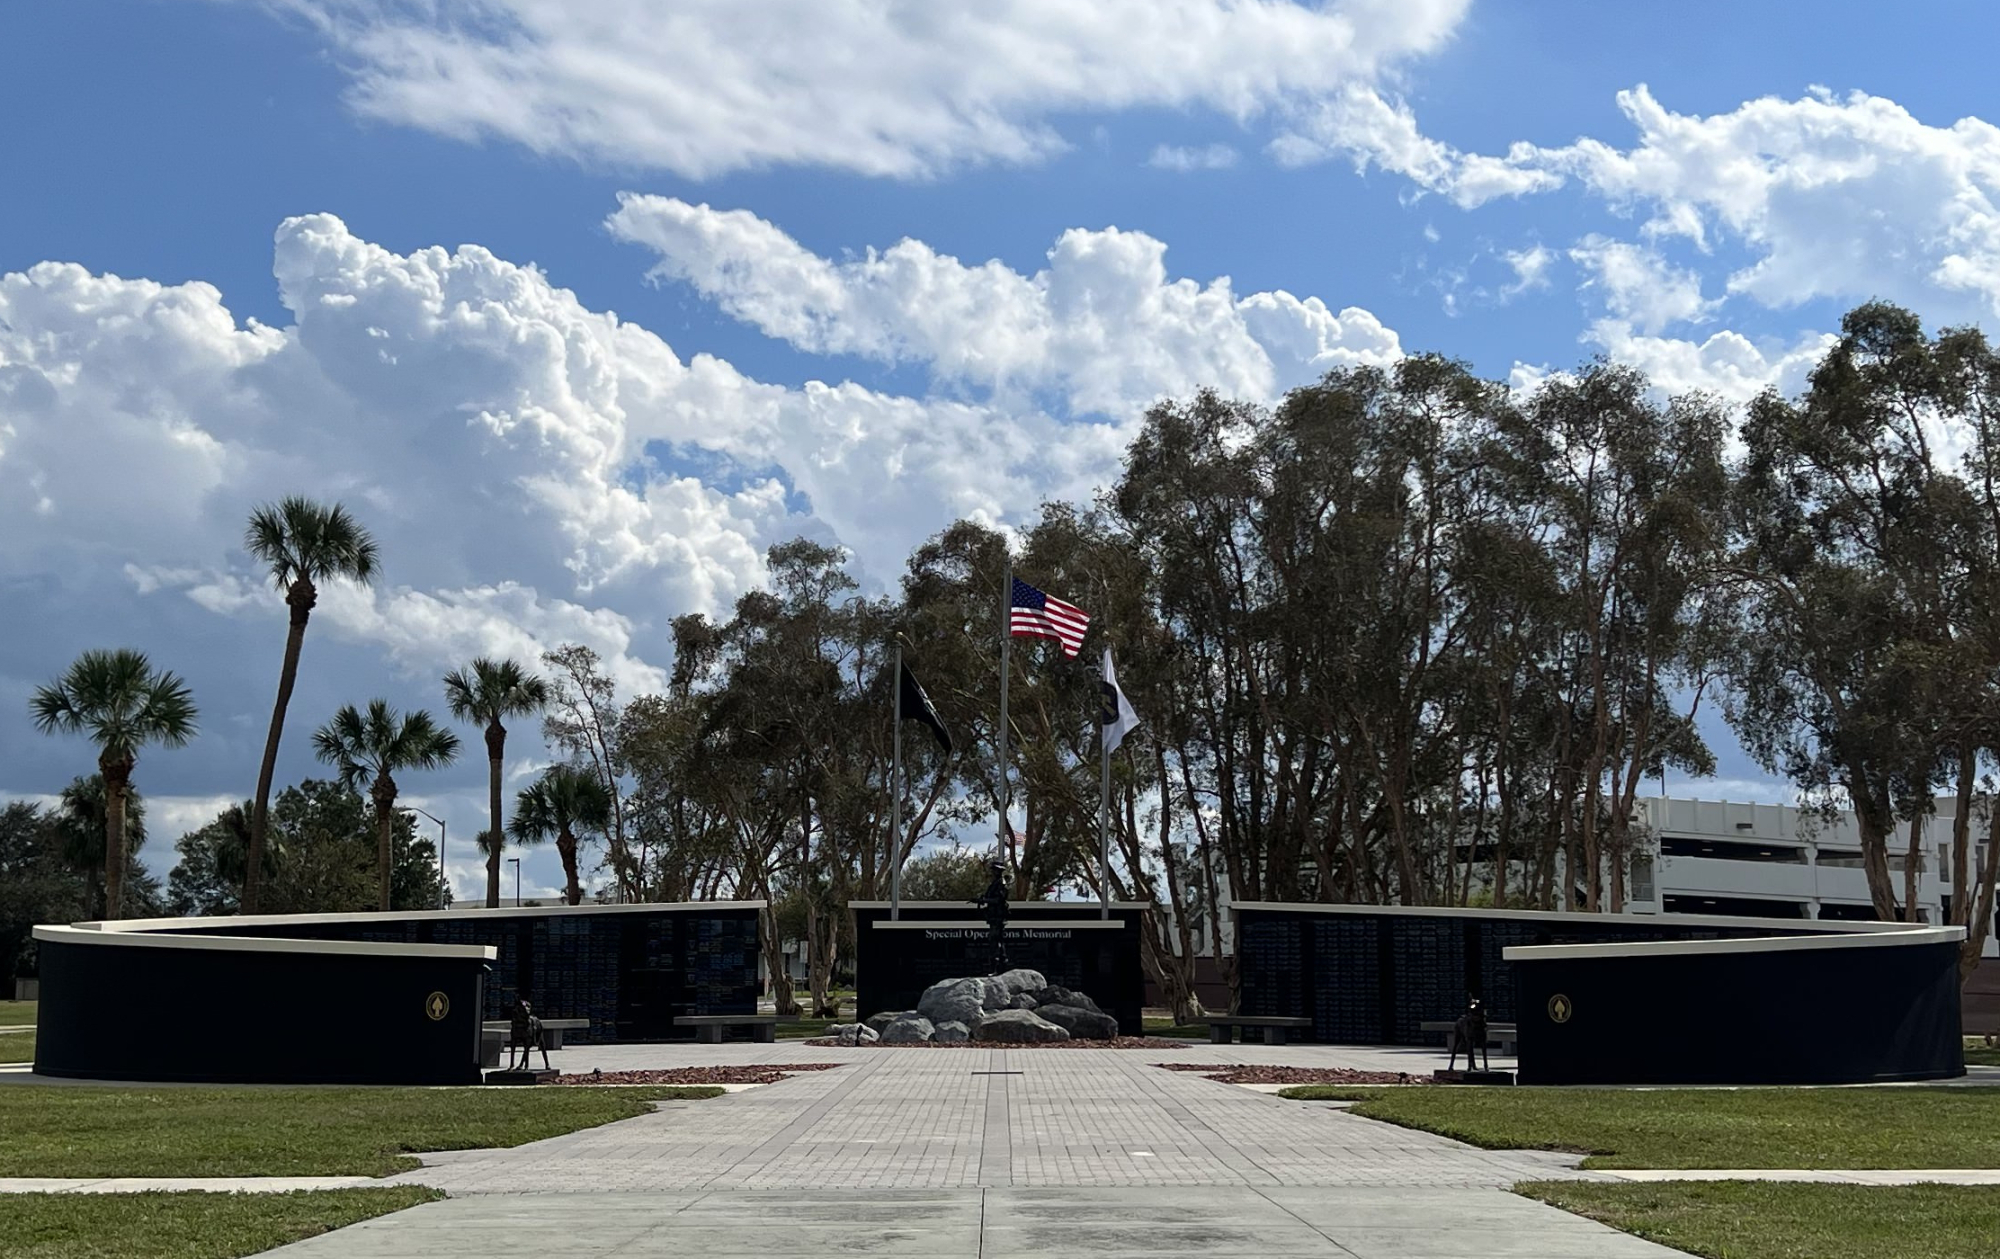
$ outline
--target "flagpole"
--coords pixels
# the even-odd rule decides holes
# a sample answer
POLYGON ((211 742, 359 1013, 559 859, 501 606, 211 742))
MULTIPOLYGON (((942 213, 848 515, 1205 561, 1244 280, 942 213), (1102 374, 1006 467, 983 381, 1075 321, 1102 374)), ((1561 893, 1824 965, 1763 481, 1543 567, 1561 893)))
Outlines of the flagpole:
POLYGON ((893 760, 891 778, 892 807, 890 839, 891 885, 891 921, 900 920, 900 890, 902 863, 900 820, 903 794, 901 732, 902 647, 899 634, 896 648, 892 687, 893 760))
POLYGON ((1000 675, 999 730, 998 736, 999 804, 996 834, 996 855, 1007 863, 1011 872, 1018 874, 1013 847, 1008 841, 1009 813, 1011 805, 1008 766, 1009 725, 1008 710, 1008 691, 1010 664, 1012 588, 1011 552, 1006 557, 1003 573, 1000 625, 1002 652, 1000 675))
POLYGON ((1110 751, 1105 737, 1108 727, 1100 712, 1099 736, 1101 767, 1101 782, 1099 832, 1100 896, 1101 919, 1109 921, 1109 839, 1108 835, 1110 768, 1110 751))

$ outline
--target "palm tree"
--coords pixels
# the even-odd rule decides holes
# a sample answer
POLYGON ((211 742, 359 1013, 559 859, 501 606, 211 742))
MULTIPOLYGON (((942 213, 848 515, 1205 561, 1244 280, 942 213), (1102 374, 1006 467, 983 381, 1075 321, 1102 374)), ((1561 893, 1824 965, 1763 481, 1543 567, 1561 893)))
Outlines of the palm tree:
MULTIPOLYGON (((59 819, 60 851, 64 864, 84 875, 86 886, 86 915, 94 918, 104 916, 108 800, 103 774, 76 777, 60 794, 54 815, 59 819)), ((127 787, 124 829, 127 861, 145 842, 145 803, 136 788, 127 787)))
POLYGON ((438 725, 427 711, 419 710, 400 717, 385 699, 370 700, 365 716, 352 705, 344 706, 312 736, 317 759, 337 767, 342 784, 356 791, 366 788, 375 810, 378 842, 377 862, 379 910, 391 910, 392 835, 398 786, 393 775, 406 770, 435 770, 454 763, 460 745, 456 734, 438 725))
POLYGON ((568 765, 551 766, 533 785, 517 794, 516 813, 509 830, 516 840, 526 845, 554 837, 566 874, 566 901, 573 906, 580 903, 582 894, 578 874, 576 830, 600 830, 609 825, 612 807, 610 794, 595 775, 568 765))
POLYGON ((144 653, 127 649, 84 651, 60 679, 36 689, 29 704, 35 727, 43 733, 84 733, 98 745, 98 765, 106 790, 104 821, 105 917, 116 919, 120 914, 127 859, 127 802, 139 749, 148 744, 182 747, 197 734, 197 712, 187 685, 174 673, 154 670, 144 653))
POLYGON ((290 623, 277 694, 253 803, 240 912, 256 913, 268 825, 268 805, 287 708, 295 683, 305 630, 317 597, 319 582, 338 577, 366 584, 376 573, 378 553, 370 534, 340 505, 325 506, 297 496, 255 508, 246 526, 245 549, 268 567, 274 584, 283 592, 290 611, 290 623))
MULTIPOLYGON (((489 765, 490 832, 504 837, 502 810, 502 771, 506 730, 501 720, 506 717, 525 716, 540 711, 549 702, 549 687, 543 679, 527 672, 513 659, 494 661, 483 657, 475 659, 468 670, 455 670, 442 680, 451 714, 460 721, 483 725, 489 765)), ((493 844, 487 852, 487 908, 497 908, 500 900, 501 844, 493 844)))

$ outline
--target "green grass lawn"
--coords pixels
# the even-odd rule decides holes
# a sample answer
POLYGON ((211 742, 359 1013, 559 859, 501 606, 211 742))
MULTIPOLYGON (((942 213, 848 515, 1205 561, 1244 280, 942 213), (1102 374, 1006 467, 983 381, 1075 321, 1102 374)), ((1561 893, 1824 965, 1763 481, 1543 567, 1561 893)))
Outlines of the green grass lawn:
POLYGON ((0 1089, 0 1176, 72 1177, 290 1175, 381 1175, 418 1166, 412 1152, 513 1146, 648 1113, 654 1099, 715 1097, 723 1091, 712 1087, 459 1089, 389 1088, 168 1089, 20 1086, 0 1089))
POLYGON ((36 1024, 37 1019, 38 1002, 0 1001, 0 1027, 36 1024))
POLYGON ((1516 1191, 1662 1244, 1714 1259, 1991 1259, 2000 1233, 2000 1186, 1863 1186, 1744 1182, 1685 1182, 1666 1184, 1593 1184, 1543 1182, 1519 1186, 1516 1191))
POLYGON ((1428 1088, 1374 1089, 1333 1086, 1299 1086, 1281 1095, 1301 1099, 1360 1099, 1353 1111, 1361 1116, 1438 1133, 1487 1148, 1539 1148, 1587 1152, 1585 1168, 2000 1168, 2000 1088, 1847 1088, 1839 1089, 1641 1090, 1516 1088, 1428 1088))
POLYGON ((0 1063, 31 1062, 34 1058, 36 1034, 31 1032, 0 1034, 0 1063))
POLYGON ((822 1036, 829 1025, 841 1022, 851 1022, 853 1019, 801 1017, 793 1020, 783 1021, 775 1025, 774 1034, 778 1039, 804 1039, 822 1036))
POLYGON ((424 1187, 373 1187, 343 1190, 264 1194, 182 1193, 8 1195, 0 1214, 0 1254, 12 1259, 236 1259, 444 1196, 424 1187))
POLYGON ((1982 1038, 1966 1037, 1964 1041, 1964 1055, 1967 1065, 2000 1065, 2000 1047, 1988 1046, 1982 1038))
POLYGON ((1169 1018, 1154 1018, 1150 1017, 1143 1020, 1143 1030, 1145 1035, 1159 1037, 1185 1039, 1207 1039, 1211 1033, 1207 1023, 1176 1024, 1169 1018))

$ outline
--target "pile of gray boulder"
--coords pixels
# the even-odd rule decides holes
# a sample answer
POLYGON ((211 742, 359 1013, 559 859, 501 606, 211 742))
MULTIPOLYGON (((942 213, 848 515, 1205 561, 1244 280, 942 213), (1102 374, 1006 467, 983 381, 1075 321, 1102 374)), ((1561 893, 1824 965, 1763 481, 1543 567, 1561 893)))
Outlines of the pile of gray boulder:
POLYGON ((863 1023, 830 1026, 826 1033, 843 1044, 963 1043, 968 1042, 1038 1043, 1115 1038, 1119 1033, 1117 1022, 1086 994, 1049 983, 1040 972, 1018 968, 996 976, 946 979, 928 987, 915 1010, 877 1013, 863 1023))

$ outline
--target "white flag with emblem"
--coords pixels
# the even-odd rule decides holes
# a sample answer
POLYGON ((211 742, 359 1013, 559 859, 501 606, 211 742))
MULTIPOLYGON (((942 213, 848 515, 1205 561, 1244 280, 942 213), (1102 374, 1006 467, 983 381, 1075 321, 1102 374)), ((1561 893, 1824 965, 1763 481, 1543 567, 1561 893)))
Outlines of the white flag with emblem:
POLYGON ((1100 719, 1103 743, 1106 754, 1116 749, 1129 731, 1138 726, 1140 719, 1116 681, 1111 649, 1107 646, 1104 651, 1100 719))

